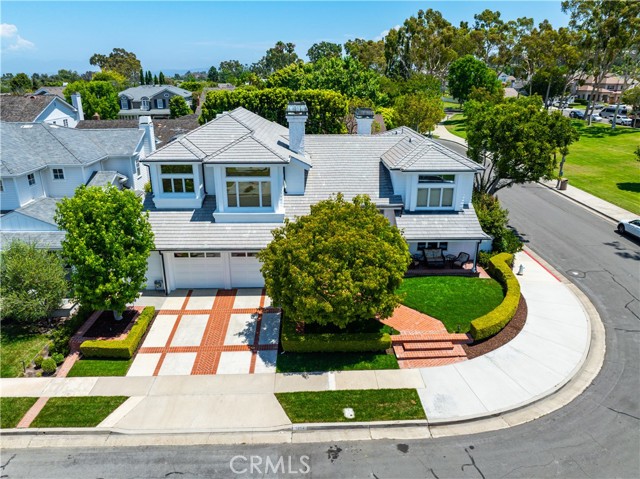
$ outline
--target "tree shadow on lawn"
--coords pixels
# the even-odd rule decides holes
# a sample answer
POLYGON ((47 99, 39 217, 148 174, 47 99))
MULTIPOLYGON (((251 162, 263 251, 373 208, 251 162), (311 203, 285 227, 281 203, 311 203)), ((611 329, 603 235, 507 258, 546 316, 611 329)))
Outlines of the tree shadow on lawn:
POLYGON ((577 128, 581 137, 588 138, 600 138, 613 137, 638 133, 638 129, 621 127, 619 124, 615 129, 611 129, 610 126, 602 127, 593 125, 590 127, 585 124, 579 124, 574 124, 577 128))
POLYGON ((640 183, 634 182, 623 182, 621 183, 617 183, 616 185, 620 190, 633 192, 636 193, 640 193, 640 183))
POLYGON ((462 119, 457 119, 453 120, 451 119, 443 122, 444 125, 449 125, 456 126, 460 125, 464 126, 466 123, 466 119, 464 118, 462 119))

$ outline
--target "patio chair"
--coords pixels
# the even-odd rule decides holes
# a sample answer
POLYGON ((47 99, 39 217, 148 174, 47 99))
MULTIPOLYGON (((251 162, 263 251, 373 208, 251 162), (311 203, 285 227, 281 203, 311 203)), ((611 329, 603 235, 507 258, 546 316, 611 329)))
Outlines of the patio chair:
POLYGON ((436 267, 434 266, 445 267, 445 258, 443 254, 441 249, 423 249, 424 258, 427 263, 427 267, 436 267))
POLYGON ((461 252, 455 260, 454 260, 452 264, 456 267, 463 268, 464 265, 470 260, 470 256, 469 254, 465 252, 461 252))

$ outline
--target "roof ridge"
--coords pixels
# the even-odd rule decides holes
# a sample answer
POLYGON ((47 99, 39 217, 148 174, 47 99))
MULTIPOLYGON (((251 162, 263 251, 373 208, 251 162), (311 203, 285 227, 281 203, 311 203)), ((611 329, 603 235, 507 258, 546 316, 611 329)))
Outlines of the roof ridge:
POLYGON ((200 159, 206 158, 207 154, 190 140, 190 139, 185 136, 178 140, 178 142, 184 146, 189 151, 197 156, 198 156, 194 150, 192 149, 194 149, 201 153, 201 157, 200 159), (189 145, 186 144, 188 143, 189 145))
POLYGON ((252 133, 251 138, 253 139, 265 148, 280 158, 285 161, 289 161, 289 158, 286 158, 282 155, 277 152, 276 151, 254 135, 252 133))
MULTIPOLYGON (((69 148, 66 144, 61 141, 57 136, 53 134, 52 129, 52 127, 48 126, 47 127, 45 123, 40 123, 45 130, 46 131, 66 150, 68 151, 70 155, 74 158, 80 163, 81 163, 81 161, 69 148)), ((92 143, 94 143, 93 140, 92 143)))

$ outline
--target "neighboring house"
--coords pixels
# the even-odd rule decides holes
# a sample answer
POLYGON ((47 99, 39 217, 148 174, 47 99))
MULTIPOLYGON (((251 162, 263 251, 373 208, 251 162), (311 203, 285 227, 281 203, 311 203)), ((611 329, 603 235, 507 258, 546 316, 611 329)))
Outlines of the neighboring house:
MULTIPOLYGON (((624 78, 618 76, 613 74, 606 74, 604 79, 596 86, 595 93, 593 90, 595 79, 593 76, 589 76, 582 82, 577 80, 572 87, 572 94, 580 99, 613 104, 618 102, 623 92, 624 82, 624 78)), ((637 80, 630 80, 627 85, 627 89, 631 88, 639 83, 637 80)))
MULTIPOLYGON (((156 119, 153 123, 157 147, 163 146, 168 143, 178 138, 192 130, 200 126, 197 115, 191 114, 179 118, 171 119, 156 119)), ((140 123, 136 120, 126 120, 120 119, 118 120, 86 120, 79 122, 76 128, 81 129, 101 129, 124 128, 138 128, 140 123)))
POLYGON ((501 72, 498 76, 498 80, 503 83, 506 87, 514 87, 515 81, 516 83, 516 78, 503 72, 501 72))
POLYGON ((118 99, 120 106, 119 119, 136 119, 140 116, 150 116, 153 118, 169 118, 170 113, 169 104, 170 99, 175 96, 182 96, 190 107, 192 104, 192 92, 170 85, 143 85, 130 88, 119 93, 118 99))
POLYGON ((72 106, 60 97, 56 95, 41 94, 24 96, 8 95, 2 97, 2 101, 0 101, 0 121, 9 122, 21 122, 44 123, 74 128, 78 122, 84 119, 81 98, 79 94, 72 95, 72 106))
POLYGON ((217 288, 262 287, 264 283, 256 253, 267 246, 272 238, 272 230, 283 225, 284 220, 308 214, 312 205, 340 191, 348 201, 360 193, 369 195, 387 219, 402 230, 413 254, 424 248, 440 247, 448 254, 469 253, 475 261, 481 242, 489 239, 480 226, 471 202, 474 175, 483 167, 448 148, 403 126, 379 135, 370 135, 374 112, 362 109, 357 115, 359 135, 305 135, 305 125, 308 115, 305 103, 291 103, 287 109, 288 129, 241 108, 225 113, 154 152, 143 161, 148 166, 153 192, 145 201, 154 233, 156 249, 148 260, 147 287, 171 291, 178 288, 217 288))
POLYGON ((65 98, 64 91, 67 86, 43 86, 36 90, 36 91, 31 94, 35 96, 42 95, 56 95, 61 98, 65 98))
POLYGON ((67 128, 41 123, 0 123, 0 138, 2 154, 0 161, 0 208, 5 213, 0 219, 0 228, 3 244, 13 239, 36 241, 39 247, 58 248, 65 233, 58 231, 53 218, 56 203, 63 197, 72 196, 79 185, 101 186, 113 184, 120 188, 142 190, 148 179, 147 169, 140 161, 155 150, 153 124, 148 117, 142 117, 139 129, 85 130, 67 128))

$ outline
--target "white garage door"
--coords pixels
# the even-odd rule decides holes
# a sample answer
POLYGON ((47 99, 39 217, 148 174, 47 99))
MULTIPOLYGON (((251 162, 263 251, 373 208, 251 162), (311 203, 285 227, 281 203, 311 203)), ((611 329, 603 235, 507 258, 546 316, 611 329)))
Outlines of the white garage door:
POLYGON ((172 262, 175 288, 224 288, 224 259, 220 253, 214 252, 199 252, 195 253, 177 252, 173 254, 172 262))
POLYGON ((230 260, 231 272, 231 285, 233 288, 264 287, 264 279, 260 271, 261 264, 254 253, 236 252, 232 252, 230 260))

